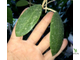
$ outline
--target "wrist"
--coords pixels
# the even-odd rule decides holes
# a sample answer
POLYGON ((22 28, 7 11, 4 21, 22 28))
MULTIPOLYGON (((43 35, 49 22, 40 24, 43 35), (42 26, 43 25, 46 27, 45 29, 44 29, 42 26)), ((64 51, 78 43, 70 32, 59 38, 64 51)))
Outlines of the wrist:
POLYGON ((7 60, 13 60, 13 56, 11 52, 7 51, 7 60))

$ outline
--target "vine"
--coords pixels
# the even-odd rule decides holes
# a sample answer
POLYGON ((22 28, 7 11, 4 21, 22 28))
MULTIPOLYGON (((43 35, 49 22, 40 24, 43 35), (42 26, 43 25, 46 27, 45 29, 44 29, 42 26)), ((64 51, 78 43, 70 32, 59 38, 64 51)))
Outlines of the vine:
POLYGON ((45 14, 47 11, 48 10, 49 10, 53 12, 57 12, 56 11, 52 9, 47 7, 47 3, 48 4, 56 0, 49 1, 48 3, 48 0, 44 0, 42 4, 42 8, 45 9, 45 14))

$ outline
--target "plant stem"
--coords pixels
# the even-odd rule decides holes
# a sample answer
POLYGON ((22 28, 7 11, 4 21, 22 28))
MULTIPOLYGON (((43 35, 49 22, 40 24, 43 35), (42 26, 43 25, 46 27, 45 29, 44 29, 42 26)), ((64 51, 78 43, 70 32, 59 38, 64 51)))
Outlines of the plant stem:
MULTIPOLYGON (((47 0, 46 1, 46 7, 47 8, 47 0)), ((45 14, 47 11, 47 9, 46 9, 45 10, 45 14)))
POLYGON ((56 12, 55 10, 48 8, 42 8, 44 9, 51 10, 49 11, 56 12))
POLYGON ((44 10, 45 8, 45 12, 46 14, 47 10, 49 10, 53 12, 57 12, 56 11, 47 7, 47 3, 48 4, 56 0, 49 1, 48 3, 48 0, 43 0, 42 7, 44 10), (45 5, 45 3, 46 3, 46 4, 45 5))
POLYGON ((47 0, 44 0, 42 4, 42 8, 43 8, 46 1, 47 0))
POLYGON ((8 24, 9 29, 8 27, 9 30, 11 35, 11 26, 9 22, 8 24))
POLYGON ((53 1, 49 1, 47 4, 51 3, 52 2, 56 0, 51 0, 53 1))
POLYGON ((31 3, 31 5, 35 5, 33 3, 29 2, 28 1, 29 6, 31 3))
POLYGON ((29 6, 31 6, 31 0, 28 1, 30 2, 29 6))

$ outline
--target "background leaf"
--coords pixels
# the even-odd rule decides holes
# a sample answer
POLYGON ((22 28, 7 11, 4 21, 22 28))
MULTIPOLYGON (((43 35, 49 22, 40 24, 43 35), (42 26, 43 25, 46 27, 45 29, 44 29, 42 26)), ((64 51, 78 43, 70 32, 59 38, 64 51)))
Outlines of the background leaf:
POLYGON ((17 2, 16 5, 18 7, 24 6, 28 5, 28 2, 25 0, 21 0, 17 2))
POLYGON ((12 25, 13 21, 12 12, 10 8, 8 6, 7 8, 7 22, 11 23, 12 25))

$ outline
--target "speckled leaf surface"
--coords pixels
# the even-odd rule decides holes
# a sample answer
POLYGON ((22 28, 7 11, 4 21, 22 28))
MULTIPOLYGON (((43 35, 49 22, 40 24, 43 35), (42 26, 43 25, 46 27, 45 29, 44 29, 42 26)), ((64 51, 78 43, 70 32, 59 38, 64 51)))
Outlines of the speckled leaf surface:
POLYGON ((53 56, 54 55, 59 51, 59 50, 62 44, 64 33, 64 29, 62 21, 58 13, 59 12, 55 12, 52 18, 50 26, 50 48, 53 56))
POLYGON ((30 7, 25 11, 24 12, 20 17, 18 20, 15 31, 17 37, 18 36, 22 36, 26 34, 31 30, 32 30, 32 29, 38 21, 42 12, 42 6, 40 5, 34 5, 30 7))

